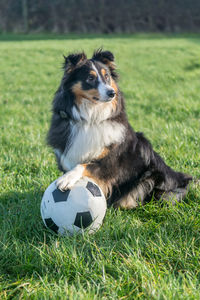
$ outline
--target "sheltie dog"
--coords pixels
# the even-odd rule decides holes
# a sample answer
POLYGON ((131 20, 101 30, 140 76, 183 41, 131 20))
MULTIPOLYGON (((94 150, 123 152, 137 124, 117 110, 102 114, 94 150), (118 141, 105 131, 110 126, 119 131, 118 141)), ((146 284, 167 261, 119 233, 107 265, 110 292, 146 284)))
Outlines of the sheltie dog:
POLYGON ((100 49, 94 52, 92 59, 88 59, 84 53, 72 54, 65 58, 64 67, 64 74, 53 101, 53 113, 50 127, 47 138, 48 144, 54 149, 59 167, 64 173, 57 181, 57 187, 62 191, 69 189, 83 176, 91 178, 101 187, 110 205, 127 209, 131 209, 144 204, 153 197, 174 203, 181 200, 186 194, 188 185, 192 177, 186 174, 172 170, 154 150, 149 142, 142 133, 134 131, 128 122, 124 104, 124 98, 117 84, 117 74, 113 56, 111 52, 100 49))

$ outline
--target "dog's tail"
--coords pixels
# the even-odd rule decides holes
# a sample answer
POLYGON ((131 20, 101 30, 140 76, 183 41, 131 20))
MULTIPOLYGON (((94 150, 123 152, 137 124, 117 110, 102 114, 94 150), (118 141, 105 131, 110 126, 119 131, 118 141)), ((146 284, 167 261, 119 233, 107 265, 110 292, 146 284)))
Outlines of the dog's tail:
POLYGON ((178 202, 180 202, 184 199, 188 192, 188 187, 184 187, 186 188, 177 188, 173 190, 169 191, 166 191, 155 189, 155 193, 154 195, 155 199, 160 200, 167 202, 173 203, 171 204, 174 205, 178 202))
POLYGON ((156 178, 157 178, 155 186, 155 198, 157 199, 161 199, 172 202, 174 204, 181 201, 186 195, 188 191, 189 184, 192 180, 193 182, 193 177, 191 175, 180 172, 175 171, 165 164, 165 163, 157 153, 154 153, 156 162, 156 166, 159 166, 157 170, 157 174, 156 178))

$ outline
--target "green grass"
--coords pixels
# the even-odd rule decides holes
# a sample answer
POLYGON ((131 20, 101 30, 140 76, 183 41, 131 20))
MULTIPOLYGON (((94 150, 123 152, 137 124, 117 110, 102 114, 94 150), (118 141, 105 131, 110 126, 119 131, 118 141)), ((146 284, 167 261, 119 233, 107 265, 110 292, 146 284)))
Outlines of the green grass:
POLYGON ((62 75, 62 54, 83 49, 90 56, 95 48, 102 46, 114 52, 121 77, 120 86, 125 95, 128 117, 135 130, 142 131, 151 141, 154 147, 173 168, 200 177, 200 52, 200 35, 171 36, 143 35, 110 36, 57 36, 53 35, 33 36, 20 36, 10 35, 1 37, 0 51, 0 220, 0 299, 195 299, 200 299, 200 217, 200 186, 192 184, 185 202, 173 207, 161 206, 154 202, 133 211, 120 211, 108 210, 103 226, 96 234, 70 237, 59 237, 44 229, 40 215, 40 203, 42 195, 47 186, 59 176, 52 151, 45 145, 45 138, 49 125, 51 101, 62 75))

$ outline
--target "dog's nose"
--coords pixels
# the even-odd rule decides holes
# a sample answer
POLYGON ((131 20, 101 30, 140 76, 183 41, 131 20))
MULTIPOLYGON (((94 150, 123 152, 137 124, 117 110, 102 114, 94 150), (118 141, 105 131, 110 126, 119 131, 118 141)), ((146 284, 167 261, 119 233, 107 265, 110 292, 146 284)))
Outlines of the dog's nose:
POLYGON ((107 91, 107 95, 109 98, 113 98, 115 95, 115 91, 112 89, 111 89, 107 91))

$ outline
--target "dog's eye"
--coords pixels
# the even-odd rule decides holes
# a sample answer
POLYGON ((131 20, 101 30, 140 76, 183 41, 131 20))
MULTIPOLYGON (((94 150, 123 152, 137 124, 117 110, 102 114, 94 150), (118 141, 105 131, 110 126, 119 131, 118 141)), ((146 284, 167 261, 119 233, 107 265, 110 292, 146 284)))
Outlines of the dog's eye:
POLYGON ((109 78, 109 76, 106 72, 105 77, 104 75, 106 82, 109 78))
POLYGON ((87 81, 93 81, 95 78, 95 76, 90 74, 87 79, 89 80, 87 81))

